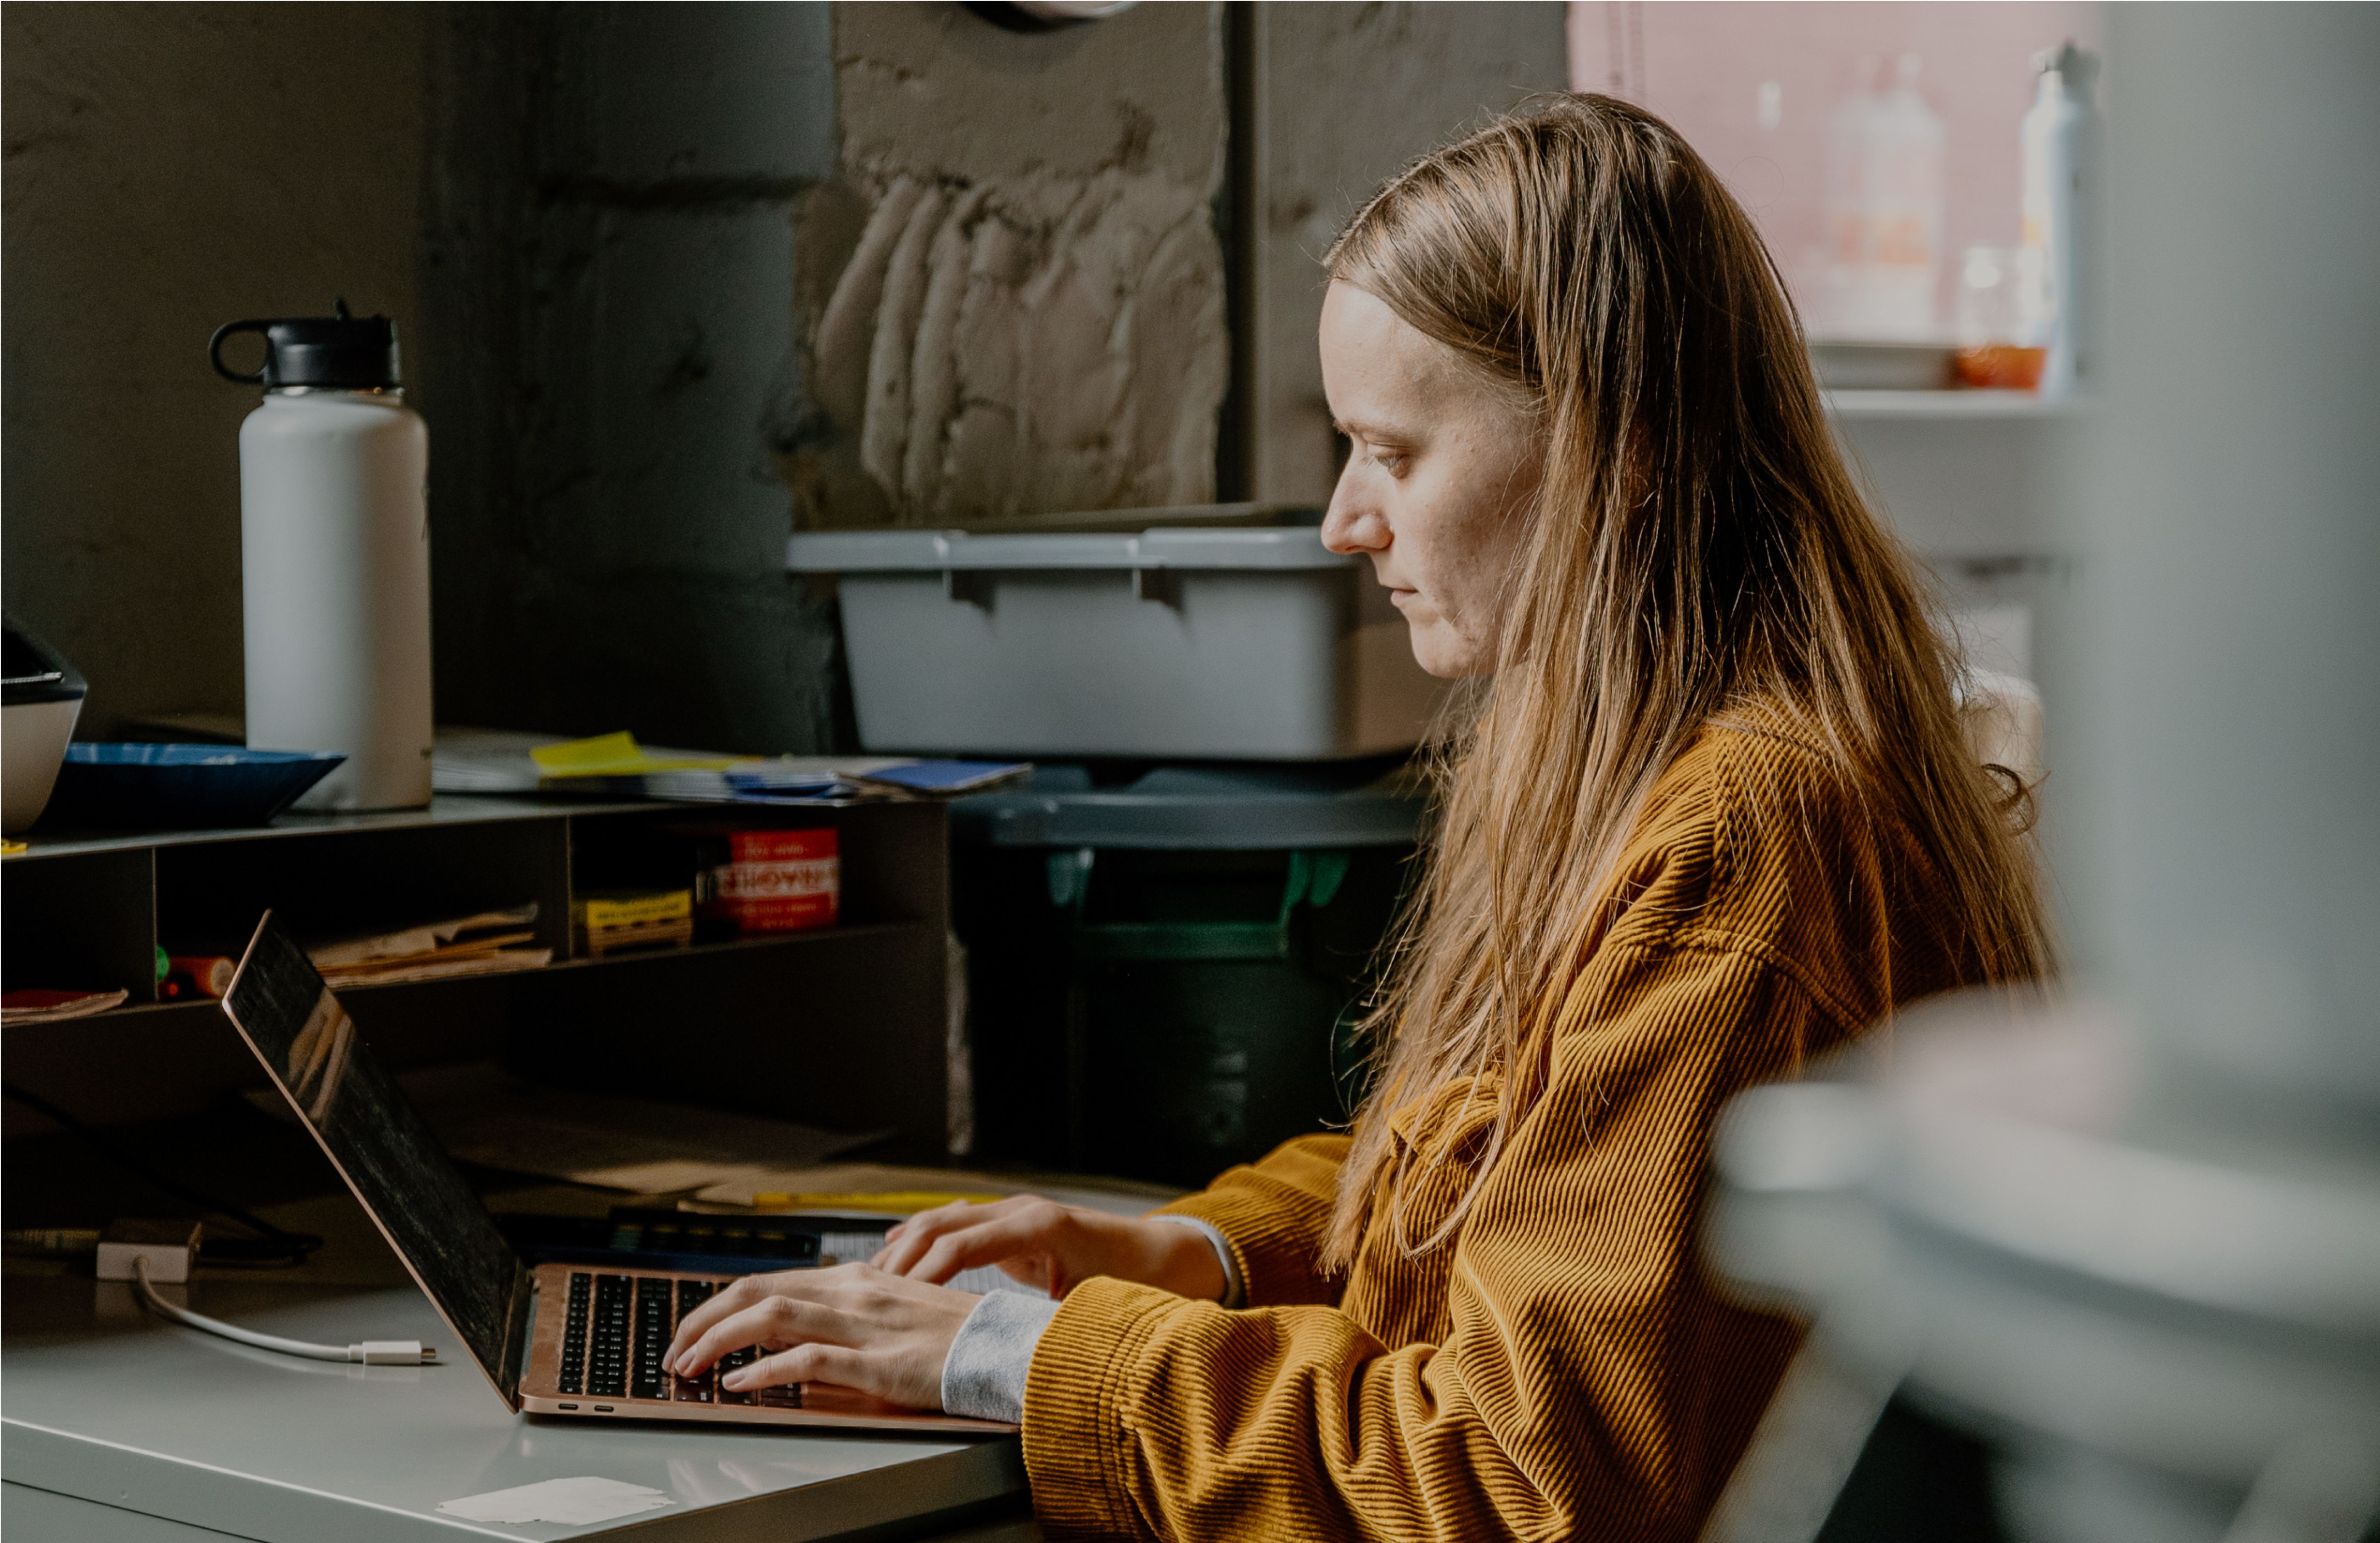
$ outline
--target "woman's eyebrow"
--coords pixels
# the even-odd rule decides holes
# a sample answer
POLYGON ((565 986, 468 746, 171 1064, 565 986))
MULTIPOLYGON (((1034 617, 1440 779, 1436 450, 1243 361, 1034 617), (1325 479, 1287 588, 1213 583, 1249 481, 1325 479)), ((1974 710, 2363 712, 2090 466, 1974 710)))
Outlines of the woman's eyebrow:
POLYGON ((1367 440, 1399 442, 1409 441, 1415 437, 1412 431, 1392 425, 1358 420, 1345 420, 1333 416, 1331 425, 1335 431, 1349 438, 1362 437, 1367 440))

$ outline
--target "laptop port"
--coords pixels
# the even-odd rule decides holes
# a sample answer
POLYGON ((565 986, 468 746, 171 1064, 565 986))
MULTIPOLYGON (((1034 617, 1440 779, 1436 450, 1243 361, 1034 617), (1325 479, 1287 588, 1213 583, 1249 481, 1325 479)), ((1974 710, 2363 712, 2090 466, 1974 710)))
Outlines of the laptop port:
POLYGON ((614 1406, 609 1405, 592 1405, 594 1411, 606 1413, 614 1412, 614 1406))
POLYGON ((576 1411, 580 1407, 577 1403, 560 1403, 557 1407, 564 1410, 576 1411))

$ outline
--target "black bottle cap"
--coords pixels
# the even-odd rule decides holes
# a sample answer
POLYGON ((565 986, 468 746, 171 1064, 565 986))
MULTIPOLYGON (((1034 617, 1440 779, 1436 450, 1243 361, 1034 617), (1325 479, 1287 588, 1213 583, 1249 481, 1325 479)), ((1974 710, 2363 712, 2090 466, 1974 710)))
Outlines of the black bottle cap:
POLYGON ((355 389, 393 389, 401 383, 398 344, 394 322, 385 316, 352 318, 344 298, 337 301, 334 317, 237 321, 216 330, 210 342, 210 360, 217 372, 232 382, 274 389, 296 386, 355 389), (243 332, 261 333, 268 342, 262 368, 252 373, 237 373, 225 366, 219 352, 225 338, 243 332))

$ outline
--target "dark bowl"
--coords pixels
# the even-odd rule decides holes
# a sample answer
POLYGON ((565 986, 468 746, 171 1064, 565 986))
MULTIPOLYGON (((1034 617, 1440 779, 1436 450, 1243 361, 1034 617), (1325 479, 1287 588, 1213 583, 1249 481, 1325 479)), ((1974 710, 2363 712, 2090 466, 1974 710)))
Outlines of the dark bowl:
POLYGON ((69 745, 42 825, 50 831, 68 827, 154 830, 255 826, 270 821, 347 758, 340 753, 261 750, 224 745, 76 742, 69 745))

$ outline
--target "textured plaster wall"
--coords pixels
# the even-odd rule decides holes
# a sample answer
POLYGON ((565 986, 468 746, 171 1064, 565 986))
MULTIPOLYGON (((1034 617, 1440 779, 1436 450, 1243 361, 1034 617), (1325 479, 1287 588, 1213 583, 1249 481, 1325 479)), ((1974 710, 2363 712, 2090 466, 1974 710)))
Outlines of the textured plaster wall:
POLYGON ((834 275, 813 323, 811 358, 821 433, 789 467, 809 524, 945 523, 1059 511, 1205 502, 1213 495, 1218 413, 1228 381, 1223 255, 1213 218, 1226 158, 1222 7, 1209 4, 1149 5, 1099 24, 1036 32, 1005 31, 956 6, 859 4, 835 7, 835 64, 845 181, 867 217, 848 252, 822 241, 815 255, 834 275))
POLYGON ((1005 33, 954 4, 460 6, 432 50, 431 329, 488 361, 457 387, 473 404, 433 481, 443 717, 584 733, 628 725, 651 741, 759 750, 825 749, 847 733, 832 602, 780 571, 788 528, 1139 501, 1136 470, 1192 468, 1155 492, 1208 496, 1225 346, 1213 205, 1224 160, 1220 6, 1152 5, 1109 23, 1041 34, 1005 33), (900 315, 879 327, 885 285, 856 298, 844 279, 894 186, 941 212, 908 245, 900 315), (1044 319, 1099 318, 1084 349, 1054 347, 1061 324, 1022 326, 1024 290, 1043 300, 1072 285, 1074 303, 1045 308, 1044 319), (1156 288, 1188 306, 1128 305, 1169 236, 1191 282, 1156 288), (1196 399, 1186 360, 1211 352, 1203 412, 1152 411, 1135 381, 1161 379, 1173 405, 1196 399), (901 395, 870 421, 870 377, 901 395), (1103 222, 1124 239, 1084 242, 1079 227, 1103 222), (1175 355, 1164 374, 1146 363, 1155 344, 1175 355))
POLYGON ((237 317, 326 313, 334 297, 400 319, 409 368, 428 364, 415 331, 426 6, 188 5, 10 5, 0 8, 0 578, 8 610, 45 633, 93 684, 80 733, 103 733, 126 713, 186 709, 237 711, 242 694, 237 431, 257 395, 217 379, 204 361, 212 328, 237 317))
POLYGON ((1247 485, 1258 498, 1321 503, 1328 499, 1341 457, 1324 398, 1316 343, 1324 282, 1318 260, 1358 204, 1405 163, 1485 117, 1532 94, 1566 86, 1565 7, 1556 3, 1401 4, 1254 5, 1245 12, 1245 213, 1252 227, 1246 282, 1249 304, 1240 382, 1247 485))

